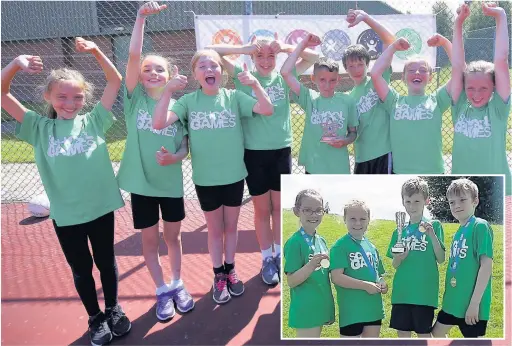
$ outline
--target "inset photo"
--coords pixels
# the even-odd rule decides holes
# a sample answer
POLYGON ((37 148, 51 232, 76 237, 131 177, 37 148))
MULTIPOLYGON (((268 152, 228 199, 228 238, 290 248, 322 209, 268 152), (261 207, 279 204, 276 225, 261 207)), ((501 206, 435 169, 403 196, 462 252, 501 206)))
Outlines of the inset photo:
POLYGON ((283 253, 282 260, 282 339, 351 338, 475 338, 504 339, 504 175, 489 176, 331 175, 283 175, 281 192, 283 253))

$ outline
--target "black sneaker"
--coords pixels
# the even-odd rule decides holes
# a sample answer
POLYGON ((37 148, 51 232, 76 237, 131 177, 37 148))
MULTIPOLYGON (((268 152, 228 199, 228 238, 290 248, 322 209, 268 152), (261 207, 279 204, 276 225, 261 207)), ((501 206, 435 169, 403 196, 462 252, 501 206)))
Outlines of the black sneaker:
POLYGON ((99 314, 93 317, 89 317, 89 334, 91 341, 91 346, 101 346, 110 342, 113 337, 106 318, 105 314, 101 311, 99 314))
POLYGON ((131 322, 127 317, 119 304, 118 303, 115 307, 111 308, 107 308, 105 311, 109 325, 113 335, 117 337, 123 336, 129 332, 131 328, 131 322))

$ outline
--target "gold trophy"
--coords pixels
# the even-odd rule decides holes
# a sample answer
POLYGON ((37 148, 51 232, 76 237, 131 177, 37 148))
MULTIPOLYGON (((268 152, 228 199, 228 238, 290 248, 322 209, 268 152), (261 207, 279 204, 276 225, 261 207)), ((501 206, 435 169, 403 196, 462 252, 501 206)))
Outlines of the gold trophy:
POLYGON ((338 137, 337 132, 340 127, 339 123, 334 122, 330 121, 328 122, 322 123, 323 133, 321 140, 321 142, 323 142, 327 143, 332 141, 338 139, 338 137))
POLYGON ((395 216, 397 227, 397 243, 392 247, 391 252, 394 254, 401 254, 405 252, 405 246, 402 239, 402 231, 405 225, 406 212, 397 212, 396 211, 395 216))

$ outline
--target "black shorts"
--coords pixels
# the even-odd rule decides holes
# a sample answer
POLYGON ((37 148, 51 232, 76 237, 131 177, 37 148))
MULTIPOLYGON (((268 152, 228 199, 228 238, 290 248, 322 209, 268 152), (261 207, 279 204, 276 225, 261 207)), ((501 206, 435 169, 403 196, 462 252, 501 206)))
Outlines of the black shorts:
POLYGON ((150 227, 158 223, 159 221, 159 209, 160 209, 163 220, 169 222, 177 222, 182 221, 185 217, 184 198, 158 197, 144 196, 132 193, 131 194, 132 215, 135 229, 142 229, 150 227))
POLYGON ((366 322, 357 323, 341 327, 340 328, 340 335, 345 336, 357 336, 361 335, 365 326, 382 325, 382 320, 376 320, 378 321, 366 322))
POLYGON ((407 304, 393 304, 392 306, 390 322, 390 328, 392 328, 401 331, 413 331, 420 334, 429 334, 432 329, 432 325, 434 318, 434 314, 435 308, 430 306, 407 304))
POLYGON ((236 207, 241 206, 243 197, 244 185, 244 179, 231 184, 214 186, 205 186, 195 185, 196 192, 201 206, 201 209, 206 212, 215 210, 222 206, 236 207))
POLYGON ((368 161, 356 163, 355 164, 354 174, 392 174, 393 165, 392 164, 392 157, 391 153, 389 153, 368 161))
POLYGON ((459 318, 445 312, 442 309, 437 316, 437 322, 446 325, 453 325, 458 326, 462 334, 466 338, 475 338, 486 335, 487 320, 482 320, 478 321, 476 325, 469 325, 466 323, 464 318, 459 318))
POLYGON ((245 149, 244 160, 248 174, 246 180, 249 192, 251 196, 256 196, 261 195, 270 190, 277 191, 281 191, 281 184, 280 180, 281 174, 290 174, 292 163, 290 146, 285 148, 272 150, 253 150, 245 149))

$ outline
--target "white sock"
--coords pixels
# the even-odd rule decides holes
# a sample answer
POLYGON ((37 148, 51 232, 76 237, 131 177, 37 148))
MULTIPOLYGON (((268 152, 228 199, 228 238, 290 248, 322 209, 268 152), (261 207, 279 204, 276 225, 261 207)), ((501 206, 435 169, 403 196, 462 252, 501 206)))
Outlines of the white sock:
POLYGON ((170 289, 168 290, 171 290, 183 285, 183 281, 180 279, 176 280, 171 280, 171 282, 166 286, 170 289))
POLYGON ((281 254, 281 245, 279 244, 274 243, 274 257, 276 257, 281 254))
POLYGON ((269 249, 261 250, 261 251, 263 259, 267 258, 268 257, 272 257, 272 247, 267 248, 269 249))
POLYGON ((158 295, 169 291, 169 289, 167 285, 165 284, 161 286, 156 289, 156 294, 158 295))

